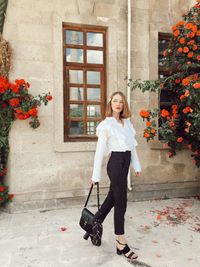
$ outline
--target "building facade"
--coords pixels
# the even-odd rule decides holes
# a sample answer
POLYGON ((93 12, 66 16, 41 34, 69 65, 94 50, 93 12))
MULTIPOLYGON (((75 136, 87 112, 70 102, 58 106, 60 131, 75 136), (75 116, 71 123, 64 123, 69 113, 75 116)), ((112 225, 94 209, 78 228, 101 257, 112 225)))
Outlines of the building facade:
MULTIPOLYGON (((31 92, 35 94, 51 91, 54 100, 46 107, 40 107, 40 114, 41 126, 36 130, 30 129, 27 123, 22 121, 16 121, 13 125, 10 136, 9 172, 7 178, 10 190, 15 196, 10 206, 11 211, 16 211, 28 209, 43 209, 63 207, 79 200, 87 194, 89 186, 89 180, 92 174, 93 162, 96 144, 95 128, 104 115, 106 102, 114 91, 120 90, 127 94, 127 34, 127 0, 9 0, 8 4, 3 33, 4 38, 9 42, 13 50, 10 80, 23 78, 31 84, 31 92)), ((190 154, 187 150, 180 152, 173 158, 169 158, 160 141, 148 143, 143 139, 144 124, 139 116, 140 109, 160 106, 159 98, 156 93, 143 93, 138 90, 131 92, 131 108, 133 122, 137 132, 138 152, 142 166, 142 174, 140 178, 135 178, 133 170, 131 172, 132 190, 129 194, 129 199, 140 199, 194 195, 200 189, 199 170, 191 164, 190 154)), ((131 78, 136 79, 157 79, 159 71, 159 49, 162 49, 162 41, 158 37, 172 32, 170 27, 181 19, 181 15, 189 10, 195 2, 190 0, 131 0, 131 78)), ((102 195, 107 191, 108 183, 106 168, 107 158, 105 158, 102 175, 101 189, 102 195)))

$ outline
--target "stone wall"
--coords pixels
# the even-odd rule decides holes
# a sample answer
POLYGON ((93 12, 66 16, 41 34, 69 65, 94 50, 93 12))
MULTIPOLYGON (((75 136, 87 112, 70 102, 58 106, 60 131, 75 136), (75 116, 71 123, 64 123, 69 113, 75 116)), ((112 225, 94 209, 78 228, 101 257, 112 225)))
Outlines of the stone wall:
MULTIPOLYGON (((114 90, 123 90, 126 94, 126 83, 124 79, 127 74, 127 0, 17 0, 9 0, 3 35, 10 43, 13 50, 13 66, 10 75, 10 79, 23 78, 30 82, 33 94, 50 91, 53 95, 53 101, 46 107, 40 107, 40 114, 41 126, 36 130, 31 130, 25 121, 15 121, 10 134, 10 146, 8 182, 11 193, 16 194, 10 208, 13 212, 26 209, 42 209, 63 207, 79 199, 87 193, 89 185, 88 181, 92 173, 94 153, 96 142, 63 143, 63 119, 62 92, 63 88, 62 49, 62 22, 104 26, 108 27, 107 52, 107 78, 108 98, 114 90)), ((166 151, 152 149, 151 144, 146 144, 142 137, 143 122, 137 115, 140 109, 156 103, 158 96, 141 93, 137 91, 131 94, 131 104, 137 136, 139 143, 138 151, 142 162, 143 173, 140 179, 135 179, 131 170, 134 192, 130 194, 130 199, 137 198, 154 197, 166 190, 175 183, 177 187, 183 187, 183 194, 194 192, 193 188, 198 186, 198 171, 191 164, 187 151, 180 153, 176 158, 170 159, 166 156, 166 151)), ((155 1, 141 0, 133 0, 132 5, 132 78, 148 79, 157 77, 157 31, 170 31, 170 25, 180 19, 180 15, 192 5, 191 1, 160 0, 155 1)), ((108 178, 105 170, 107 159, 105 159, 103 168, 102 193, 107 192, 108 178)))

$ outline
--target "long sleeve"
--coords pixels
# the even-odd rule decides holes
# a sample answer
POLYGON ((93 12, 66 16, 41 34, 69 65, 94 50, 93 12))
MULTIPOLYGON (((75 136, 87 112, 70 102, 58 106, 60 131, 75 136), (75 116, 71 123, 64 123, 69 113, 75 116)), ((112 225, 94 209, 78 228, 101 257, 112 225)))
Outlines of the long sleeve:
POLYGON ((92 177, 92 181, 97 182, 99 182, 101 178, 101 174, 102 164, 107 143, 107 134, 106 129, 101 129, 98 135, 98 140, 97 144, 96 149, 94 160, 93 172, 92 177))
POLYGON ((131 163, 136 173, 137 172, 141 172, 141 167, 140 163, 136 149, 135 145, 134 147, 131 151, 131 163))

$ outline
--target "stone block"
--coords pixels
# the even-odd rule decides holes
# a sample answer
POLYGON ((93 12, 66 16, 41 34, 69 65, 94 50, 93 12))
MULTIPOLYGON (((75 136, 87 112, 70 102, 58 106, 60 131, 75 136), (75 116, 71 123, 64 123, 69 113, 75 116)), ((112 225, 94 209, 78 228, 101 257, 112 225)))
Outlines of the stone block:
POLYGON ((14 58, 18 60, 39 61, 46 62, 52 62, 53 60, 53 50, 52 45, 40 45, 22 42, 20 41, 15 43, 13 41, 12 44, 12 48, 14 51, 14 58))
POLYGON ((15 76, 22 77, 26 77, 24 78, 28 80, 31 79, 39 79, 45 81, 52 81, 53 75, 53 64, 49 62, 32 61, 24 60, 15 60, 14 62, 17 66, 17 75, 15 76))
POLYGON ((34 44, 41 44, 45 45, 52 44, 52 30, 51 25, 43 25, 31 24, 27 24, 19 23, 18 26, 18 41, 34 44))
POLYGON ((120 9, 119 7, 104 3, 99 1, 95 4, 94 9, 93 15, 97 17, 105 17, 115 19, 119 18, 120 9))

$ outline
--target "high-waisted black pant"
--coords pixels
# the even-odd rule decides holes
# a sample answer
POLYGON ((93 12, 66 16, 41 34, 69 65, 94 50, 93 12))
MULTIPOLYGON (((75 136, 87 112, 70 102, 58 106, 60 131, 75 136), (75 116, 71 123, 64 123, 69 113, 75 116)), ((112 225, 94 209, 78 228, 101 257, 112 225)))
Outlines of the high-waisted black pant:
POLYGON ((110 210, 114 207, 114 231, 116 235, 124 235, 124 216, 126 211, 127 203, 127 177, 130 164, 131 156, 131 151, 126 151, 124 152, 112 152, 107 165, 107 171, 110 181, 110 188, 108 194, 106 198, 102 204, 100 210, 100 220, 103 222, 110 210))

